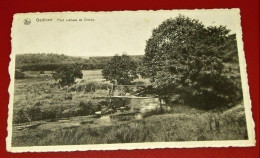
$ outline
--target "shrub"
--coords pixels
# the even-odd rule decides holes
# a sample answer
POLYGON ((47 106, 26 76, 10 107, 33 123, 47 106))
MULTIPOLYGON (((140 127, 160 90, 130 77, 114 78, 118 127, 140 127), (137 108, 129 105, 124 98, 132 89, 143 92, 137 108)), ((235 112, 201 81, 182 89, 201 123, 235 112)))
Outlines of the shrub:
POLYGON ((39 106, 30 106, 32 107, 28 107, 26 111, 29 117, 30 121, 32 121, 41 120, 42 118, 42 112, 39 106))
POLYGON ((49 120, 47 119, 53 120, 57 118, 58 118, 62 117, 61 112, 58 108, 60 107, 56 106, 54 107, 49 107, 43 110, 42 109, 41 119, 45 119, 49 120))
POLYGON ((13 122, 16 123, 21 123, 28 122, 29 121, 28 114, 27 116, 26 112, 24 108, 19 109, 16 113, 15 111, 15 114, 13 115, 14 117, 14 118, 13 122))
POLYGON ((81 110, 79 107, 72 107, 74 108, 67 109, 63 111, 61 111, 61 117, 71 117, 78 116, 80 114, 81 110))
POLYGON ((15 73, 15 79, 25 79, 26 77, 24 73, 16 70, 15 73))
POLYGON ((111 102, 107 104, 111 107, 109 108, 116 109, 120 107, 124 107, 129 103, 129 99, 127 98, 111 98, 111 102))
POLYGON ((79 106, 80 109, 78 113, 80 115, 90 115, 95 114, 96 111, 100 111, 101 110, 101 106, 98 104, 94 105, 96 104, 94 104, 90 101, 80 101, 78 106, 79 106))

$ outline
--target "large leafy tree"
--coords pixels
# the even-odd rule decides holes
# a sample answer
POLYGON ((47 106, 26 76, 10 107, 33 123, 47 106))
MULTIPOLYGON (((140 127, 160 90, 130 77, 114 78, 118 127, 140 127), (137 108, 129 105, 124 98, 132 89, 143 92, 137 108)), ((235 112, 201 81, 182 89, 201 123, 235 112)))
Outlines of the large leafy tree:
POLYGON ((108 64, 105 65, 102 71, 102 74, 105 79, 108 80, 113 83, 116 81, 119 85, 126 84, 131 84, 132 81, 136 78, 137 78, 137 74, 136 69, 137 69, 137 65, 131 58, 131 57, 125 54, 121 55, 123 56, 116 55, 111 58, 108 63, 108 64))
POLYGON ((54 79, 63 87, 64 86, 69 86, 75 83, 75 79, 78 78, 82 78, 83 76, 81 69, 79 65, 65 65, 67 66, 62 66, 56 70, 55 71, 53 74, 54 79))
POLYGON ((223 105, 227 105, 235 99, 235 94, 236 88, 231 80, 223 73, 224 67, 222 59, 224 54, 228 47, 227 43, 230 43, 229 32, 224 26, 215 27, 215 26, 205 27, 202 23, 197 20, 191 19, 184 16, 180 15, 174 19, 169 19, 163 22, 163 23, 153 30, 151 38, 148 39, 145 50, 145 55, 143 59, 143 75, 150 78, 155 91, 160 98, 166 98, 176 94, 180 95, 184 102, 191 105, 195 105, 206 108, 212 108, 223 105))

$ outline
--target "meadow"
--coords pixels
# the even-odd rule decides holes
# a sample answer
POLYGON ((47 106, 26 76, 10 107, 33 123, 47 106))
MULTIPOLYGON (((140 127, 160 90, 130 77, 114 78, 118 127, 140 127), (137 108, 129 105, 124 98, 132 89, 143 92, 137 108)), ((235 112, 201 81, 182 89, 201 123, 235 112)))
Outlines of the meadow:
MULTIPOLYGON (((101 70, 87 70, 83 72, 83 80, 78 80, 75 85, 71 87, 59 88, 52 77, 50 71, 45 71, 43 74, 38 71, 32 71, 24 72, 28 77, 24 79, 15 79, 13 127, 12 136, 12 146, 66 145, 73 144, 93 144, 116 143, 151 142, 186 141, 225 140, 241 140, 248 139, 247 135, 245 115, 243 103, 239 103, 230 109, 216 110, 204 110, 180 104, 175 104, 164 106, 164 110, 161 114, 158 109, 159 103, 156 98, 132 99, 117 99, 113 100, 115 105, 114 111, 110 113, 106 97, 103 98, 99 96, 106 96, 111 84, 103 79, 101 74, 101 70), (96 116, 96 111, 102 111, 102 116, 96 116)), ((146 80, 139 79, 135 82, 139 82, 148 83, 146 80)))

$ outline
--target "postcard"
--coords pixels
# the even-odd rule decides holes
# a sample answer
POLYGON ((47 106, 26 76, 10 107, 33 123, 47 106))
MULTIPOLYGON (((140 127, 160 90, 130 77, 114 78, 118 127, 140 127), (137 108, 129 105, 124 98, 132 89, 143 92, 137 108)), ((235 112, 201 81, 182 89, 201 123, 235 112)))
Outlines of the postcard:
POLYGON ((219 147, 242 147, 255 146, 255 125, 252 117, 251 104, 243 46, 240 13, 240 9, 197 9, 195 10, 121 11, 103 12, 53 12, 31 13, 18 13, 14 15, 11 32, 12 44, 11 60, 9 70, 11 80, 9 88, 10 99, 9 104, 7 147, 7 151, 12 152, 82 151, 91 150, 100 150, 172 148, 219 147))

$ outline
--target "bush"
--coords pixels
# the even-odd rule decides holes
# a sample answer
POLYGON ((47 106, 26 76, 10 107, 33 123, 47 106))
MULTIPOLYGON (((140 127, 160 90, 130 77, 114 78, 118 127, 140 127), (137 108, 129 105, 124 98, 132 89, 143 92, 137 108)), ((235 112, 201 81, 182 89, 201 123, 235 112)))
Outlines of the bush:
POLYGON ((130 100, 127 98, 111 98, 111 102, 109 103, 108 101, 108 106, 109 104, 110 108, 115 109, 122 107, 124 107, 128 104, 130 100))
POLYGON ((80 101, 78 106, 79 106, 80 109, 78 113, 80 115, 91 115, 95 114, 96 111, 100 111, 101 109, 101 108, 100 104, 96 104, 96 105, 94 104, 90 101, 80 101))
POLYGON ((48 120, 53 120, 59 118, 61 118, 62 117, 61 112, 58 108, 60 107, 55 106, 57 107, 49 107, 46 109, 42 110, 41 119, 48 120))
POLYGON ((22 108, 15 112, 14 117, 14 123, 22 123, 31 121, 46 120, 50 119, 51 120, 58 118, 61 118, 62 116, 61 112, 62 112, 60 107, 58 106, 53 106, 55 107, 50 106, 46 108, 39 108, 42 106, 42 102, 38 101, 34 104, 34 105, 25 109, 26 108, 22 108))
POLYGON ((15 113, 13 116, 14 116, 13 121, 15 123, 22 123, 30 121, 29 120, 27 113, 26 115, 26 110, 23 108, 20 109, 16 112, 15 113))
POLYGON ((30 106, 32 107, 28 107, 26 111, 29 117, 30 122, 31 121, 35 121, 43 119, 42 118, 42 112, 39 106, 30 106))
POLYGON ((71 117, 78 116, 81 111, 82 110, 78 107, 72 107, 74 108, 67 109, 61 112, 61 117, 71 117))
POLYGON ((15 79, 25 79, 26 77, 24 73, 16 70, 15 73, 15 79))

